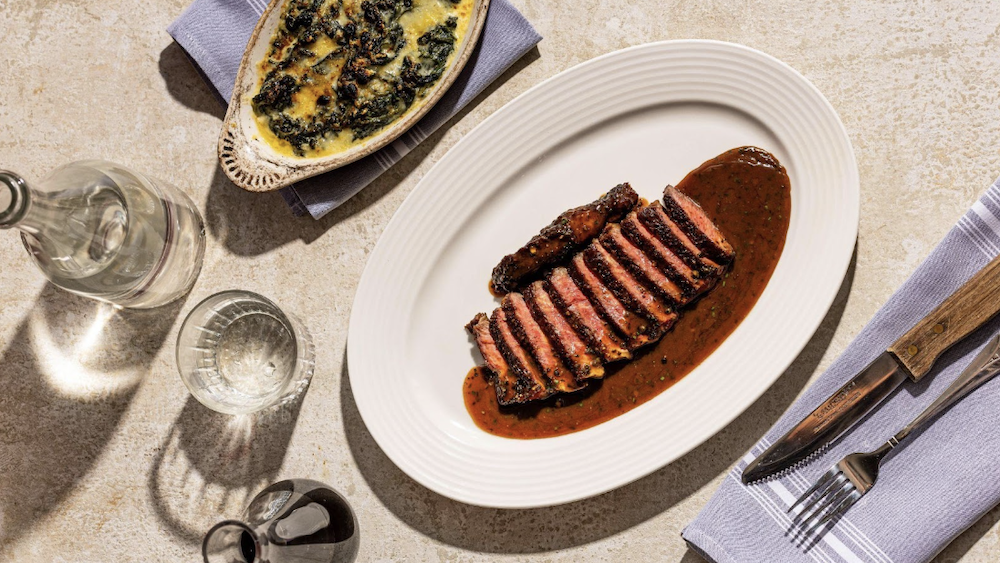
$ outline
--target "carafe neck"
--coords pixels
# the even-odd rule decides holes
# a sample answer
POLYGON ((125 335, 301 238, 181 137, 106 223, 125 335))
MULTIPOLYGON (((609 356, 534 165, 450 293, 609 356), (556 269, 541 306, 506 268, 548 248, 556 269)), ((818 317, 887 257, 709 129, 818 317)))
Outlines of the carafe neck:
POLYGON ((40 237, 48 232, 53 224, 59 224, 59 207, 47 193, 38 190, 29 185, 23 177, 13 172, 0 169, 0 229, 15 228, 31 236, 40 237))
POLYGON ((0 170, 0 228, 16 227, 21 228, 27 227, 30 233, 35 229, 28 220, 27 225, 21 225, 27 216, 31 203, 31 192, 24 178, 12 172, 0 170))
POLYGON ((258 563, 265 560, 263 552, 266 548, 266 539, 257 534, 248 524, 238 520, 226 520, 215 525, 206 535, 202 545, 204 563, 258 563))

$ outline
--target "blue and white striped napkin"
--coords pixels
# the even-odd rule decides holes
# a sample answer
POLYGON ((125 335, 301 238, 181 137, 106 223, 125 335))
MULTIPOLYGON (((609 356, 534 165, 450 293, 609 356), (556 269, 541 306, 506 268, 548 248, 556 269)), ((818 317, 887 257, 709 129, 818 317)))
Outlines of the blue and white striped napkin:
MULTIPOLYGON (((282 195, 297 216, 307 213, 318 219, 340 205, 368 185, 470 102, 540 41, 541 37, 524 17, 506 0, 492 0, 477 49, 449 90, 421 120, 392 144, 366 158, 334 171, 281 190, 282 195)), ((181 45, 224 100, 229 101, 245 47, 259 18, 267 4, 267 0, 195 0, 183 14, 168 27, 168 32, 181 45)))
POLYGON ((803 550, 793 542, 787 509, 821 474, 848 453, 875 449, 911 420, 948 387, 986 342, 1000 330, 1000 319, 991 322, 941 357, 935 369, 920 383, 905 382, 887 401, 816 459, 776 480, 744 487, 739 477, 747 464, 866 365, 1000 252, 1000 179, 990 187, 824 374, 793 404, 773 428, 738 463, 700 514, 683 532, 683 536, 694 549, 715 563, 842 563, 920 563, 928 561, 1000 501, 1000 379, 992 381, 958 403, 923 431, 913 436, 884 461, 877 485, 841 518, 811 549, 803 550))

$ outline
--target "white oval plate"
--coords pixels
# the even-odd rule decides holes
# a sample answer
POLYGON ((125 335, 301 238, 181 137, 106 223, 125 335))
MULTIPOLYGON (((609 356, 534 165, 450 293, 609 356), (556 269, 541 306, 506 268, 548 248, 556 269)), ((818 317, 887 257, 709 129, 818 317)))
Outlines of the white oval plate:
POLYGON ((790 67, 764 53, 739 45, 710 41, 670 41, 633 47, 590 60, 537 85, 505 106, 459 142, 422 180, 393 217, 371 255, 360 282, 350 319, 348 351, 351 384, 358 408, 371 434, 390 459, 417 482, 445 496, 474 505, 515 508, 547 506, 586 498, 629 483, 677 459, 719 431, 755 401, 794 360, 825 316, 845 276, 857 234, 860 183, 852 148, 837 114, 816 88, 790 67), (497 305, 486 289, 492 267, 565 209, 588 202, 619 182, 628 181, 649 200, 661 197, 662 188, 715 155, 740 145, 756 145, 774 153, 789 171, 792 188, 792 214, 785 248, 768 286, 745 320, 701 365, 667 391, 628 413, 590 429, 554 438, 526 440, 502 439, 479 430, 464 409, 462 379, 480 359, 463 327, 478 312, 489 312, 497 305))

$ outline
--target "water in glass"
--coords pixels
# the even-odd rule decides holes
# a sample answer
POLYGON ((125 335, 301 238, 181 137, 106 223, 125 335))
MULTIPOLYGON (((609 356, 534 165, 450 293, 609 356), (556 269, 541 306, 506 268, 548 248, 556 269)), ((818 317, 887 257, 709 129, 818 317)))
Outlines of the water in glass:
POLYGON ((212 296, 196 306, 185 321, 178 336, 177 361, 182 377, 194 396, 205 405, 217 411, 232 414, 249 413, 293 397, 311 376, 313 363, 312 345, 304 328, 293 316, 286 315, 271 301, 254 293, 242 291, 227 291, 212 296))

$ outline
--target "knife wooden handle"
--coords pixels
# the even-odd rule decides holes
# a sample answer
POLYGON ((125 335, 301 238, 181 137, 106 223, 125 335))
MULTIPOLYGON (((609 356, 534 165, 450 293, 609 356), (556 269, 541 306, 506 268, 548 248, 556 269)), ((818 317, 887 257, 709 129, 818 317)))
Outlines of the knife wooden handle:
POLYGON ((906 368, 914 381, 918 381, 927 374, 941 354, 954 344, 967 336, 985 323, 1000 311, 1000 255, 972 277, 962 286, 888 348, 906 368))

